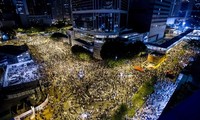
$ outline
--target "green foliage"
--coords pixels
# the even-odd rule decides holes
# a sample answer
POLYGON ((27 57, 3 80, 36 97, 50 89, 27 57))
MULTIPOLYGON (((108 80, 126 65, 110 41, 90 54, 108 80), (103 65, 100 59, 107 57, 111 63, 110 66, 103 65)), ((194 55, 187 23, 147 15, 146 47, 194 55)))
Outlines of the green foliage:
POLYGON ((128 109, 126 104, 121 104, 119 108, 117 110, 112 118, 112 120, 123 120, 125 115, 126 114, 128 109))
POLYGON ((138 52, 140 53, 136 56, 141 57, 147 55, 147 52, 143 51, 144 52, 138 52))
POLYGON ((189 41, 188 44, 189 42, 189 47, 194 47, 192 48, 196 47, 194 48, 200 48, 200 42, 197 40, 192 39, 192 40, 189 41))
POLYGON ((80 60, 89 61, 91 60, 91 55, 87 53, 78 53, 78 57, 80 60))
POLYGON ((68 38, 68 36, 64 34, 60 33, 55 33, 51 35, 51 38, 56 41, 58 41, 62 38, 68 38))
POLYGON ((125 63, 125 59, 120 59, 116 60, 110 59, 106 59, 108 60, 105 60, 106 65, 111 68, 117 67, 125 63))
POLYGON ((1 28, 0 29, 0 33, 6 33, 10 40, 11 39, 12 39, 16 37, 16 33, 15 30, 9 27, 3 27, 1 28))
POLYGON ((185 51, 182 49, 180 52, 180 56, 184 55, 185 51))
POLYGON ((104 59, 115 59, 115 56, 118 56, 118 58, 122 58, 122 56, 124 56, 125 51, 124 47, 125 49, 125 44, 123 42, 116 39, 117 40, 114 40, 106 41, 103 45, 100 53, 103 60, 104 59))
POLYGON ((62 25, 59 27, 56 25, 48 27, 45 28, 46 33, 47 32, 59 32, 57 31, 64 33, 69 29, 73 27, 71 26, 62 26, 62 25))
POLYGON ((146 47, 144 43, 140 41, 137 41, 137 40, 133 43, 127 43, 130 41, 127 39, 121 38, 117 38, 113 40, 108 39, 104 44, 102 47, 102 49, 100 53, 103 60, 104 59, 114 59, 116 55, 117 56, 119 57, 117 58, 131 58, 140 53, 141 52, 146 50, 146 47))
POLYGON ((26 29, 26 33, 29 35, 32 35, 37 34, 42 31, 43 31, 42 28, 36 27, 33 27, 26 29))
POLYGON ((17 28, 16 31, 17 32, 25 32, 25 29, 21 28, 17 28))
POLYGON ((61 28, 65 26, 65 21, 64 20, 62 21, 58 21, 55 26, 58 28, 61 28))
POLYGON ((49 26, 51 27, 48 27, 44 30, 47 32, 57 32, 59 29, 58 28, 54 26, 49 26))
POLYGON ((79 59, 84 61, 88 61, 92 59, 92 56, 90 52, 84 48, 80 46, 76 45, 72 47, 71 50, 74 55, 79 59))
POLYGON ((151 94, 152 92, 153 94, 154 89, 154 85, 156 81, 157 78, 155 76, 151 78, 150 81, 145 82, 139 89, 135 95, 133 96, 132 101, 133 105, 132 107, 128 109, 128 116, 132 117, 138 109, 140 109, 145 102, 147 98, 147 96, 151 94))

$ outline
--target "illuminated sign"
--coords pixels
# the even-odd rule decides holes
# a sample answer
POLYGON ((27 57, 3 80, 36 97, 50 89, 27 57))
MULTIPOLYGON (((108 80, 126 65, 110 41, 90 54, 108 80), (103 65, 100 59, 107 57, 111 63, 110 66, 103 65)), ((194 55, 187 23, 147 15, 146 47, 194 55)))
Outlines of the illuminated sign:
POLYGON ((16 7, 18 15, 19 14, 25 14, 25 11, 24 4, 23 0, 17 0, 16 3, 16 7))

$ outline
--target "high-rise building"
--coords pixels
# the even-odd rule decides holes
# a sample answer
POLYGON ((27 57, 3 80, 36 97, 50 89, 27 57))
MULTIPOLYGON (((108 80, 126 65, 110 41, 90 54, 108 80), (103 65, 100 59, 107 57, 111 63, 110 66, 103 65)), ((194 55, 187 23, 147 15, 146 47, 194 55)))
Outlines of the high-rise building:
POLYGON ((180 10, 181 6, 181 4, 182 0, 172 0, 172 8, 170 13, 170 17, 178 17, 179 15, 180 10))
POLYGON ((192 9, 194 2, 194 0, 182 0, 181 3, 181 5, 179 13, 179 17, 187 18, 190 17, 192 9))
POLYGON ((13 2, 16 8, 17 14, 20 16, 21 22, 23 26, 44 25, 51 25, 53 21, 57 21, 62 20, 70 21, 70 0, 13 0, 13 2))
POLYGON ((52 24, 52 20, 51 5, 51 1, 49 0, 27 0, 27 6, 29 14, 28 17, 28 21, 29 25, 50 25, 52 24))
POLYGON ((13 0, 13 2, 15 5, 17 13, 20 17, 22 25, 24 26, 41 25, 50 25, 52 23, 51 8, 51 1, 49 0, 13 0))
POLYGON ((29 13, 28 12, 27 3, 26 5, 26 0, 13 0, 14 6, 15 4, 16 12, 18 15, 19 15, 21 23, 23 26, 27 26, 28 24, 28 20, 27 16, 29 13))
MULTIPOLYGON (((118 37, 123 30, 127 27, 128 20, 128 16, 129 0, 71 0, 72 12, 72 21, 74 33, 74 35, 71 35, 75 38, 74 42, 75 41, 77 40, 80 44, 80 39, 85 45, 89 45, 86 47, 93 52, 93 56, 98 59, 101 59, 100 54, 101 48, 106 38, 110 38, 112 39, 118 37), (87 41, 87 44, 85 44, 85 41, 87 41), (93 48, 90 47, 93 46, 93 48)), ((72 41, 72 45, 74 44, 72 41)))
POLYGON ((72 6, 72 16, 73 26, 75 33, 75 38, 80 38, 84 39, 88 41, 92 38, 92 40, 96 39, 100 39, 117 37, 124 28, 126 28, 127 24, 128 16, 128 1, 130 0, 71 0, 72 6))
POLYGON ((3 26, 11 26, 15 25, 15 24, 18 19, 16 18, 18 18, 16 14, 15 7, 12 1, 13 0, 0 0, 0 27, 3 26))
POLYGON ((164 32, 166 28, 166 26, 167 18, 169 17, 172 5, 171 0, 131 0, 130 6, 131 5, 129 12, 129 26, 137 32, 149 32, 148 39, 149 42, 155 41, 164 37, 164 32))
POLYGON ((195 1, 199 1, 197 0, 172 0, 172 9, 170 15, 172 17, 187 18, 189 18, 191 14, 192 9, 195 1))
MULTIPOLYGON (((188 28, 189 27, 194 27, 194 24, 196 24, 194 19, 191 19, 191 17, 193 17, 192 9, 196 7, 194 5, 195 1, 199 1, 197 0, 173 0, 172 9, 170 17, 168 20, 167 24, 172 27, 176 29, 178 29, 182 31, 188 28)), ((197 9, 196 13, 198 11, 197 9)))
POLYGON ((51 13, 51 2, 48 0, 26 0, 27 6, 29 13, 29 15, 50 15, 51 13))
POLYGON ((193 6, 192 13, 191 14, 191 18, 193 18, 192 21, 193 19, 193 23, 191 24, 195 25, 193 26, 199 28, 200 24, 200 0, 195 0, 193 6))
POLYGON ((53 0, 52 3, 52 18, 57 21, 62 20, 70 21, 71 10, 70 7, 70 0, 53 0))

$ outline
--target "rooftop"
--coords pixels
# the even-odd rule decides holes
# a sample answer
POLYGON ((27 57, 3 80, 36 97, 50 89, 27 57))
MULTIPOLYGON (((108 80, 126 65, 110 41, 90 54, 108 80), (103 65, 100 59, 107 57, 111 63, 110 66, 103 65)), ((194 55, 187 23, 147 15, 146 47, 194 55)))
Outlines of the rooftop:
POLYGON ((19 46, 9 45, 3 45, 5 46, 0 46, 0 54, 3 54, 1 53, 5 54, 14 55, 18 55, 23 53, 27 51, 28 51, 28 46, 26 45, 19 46))

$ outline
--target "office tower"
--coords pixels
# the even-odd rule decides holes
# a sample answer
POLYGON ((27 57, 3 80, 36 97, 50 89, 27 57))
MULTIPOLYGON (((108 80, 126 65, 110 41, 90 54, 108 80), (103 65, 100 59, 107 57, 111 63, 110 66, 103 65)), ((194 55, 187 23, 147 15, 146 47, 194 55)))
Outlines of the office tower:
POLYGON ((15 5, 18 16, 19 15, 23 26, 41 25, 50 25, 51 23, 51 1, 49 0, 13 0, 13 2, 15 5))
POLYGON ((172 0, 172 5, 170 15, 170 17, 178 17, 179 15, 180 10, 181 6, 181 4, 182 0, 172 0))
POLYGON ((170 15, 172 17, 187 18, 189 18, 191 14, 192 9, 195 1, 199 1, 197 0, 173 0, 172 3, 172 7, 170 15))
POLYGON ((28 16, 29 14, 26 0, 13 0, 14 6, 15 4, 16 11, 20 18, 21 23, 22 27, 23 25, 24 27, 29 25, 28 20, 28 16))
POLYGON ((51 25, 52 21, 51 5, 51 1, 49 0, 27 0, 27 6, 29 14, 28 19, 29 24, 32 25, 41 25, 39 26, 46 25, 51 25))
POLYGON ((88 41, 96 39, 102 40, 105 38, 112 38, 117 37, 124 28, 126 28, 127 24, 128 12, 128 0, 71 0, 72 6, 72 16, 73 26, 75 33, 75 38, 79 38, 84 39, 88 41))
POLYGON ((50 15, 51 13, 51 4, 49 0, 26 0, 28 11, 29 11, 29 15, 50 15))
POLYGON ((70 10, 71 12, 70 5, 70 0, 53 0, 52 3, 52 18, 56 21, 63 20, 70 21, 70 13, 71 15, 70 10))
POLYGON ((192 9, 194 2, 194 0, 182 0, 181 5, 179 12, 179 17, 185 18, 189 18, 191 14, 192 9))
POLYGON ((195 28, 199 28, 200 24, 200 0, 195 0, 194 2, 192 11, 191 16, 192 20, 192 24, 195 28))
POLYGON ((102 59, 101 58, 100 54, 101 48, 106 38, 112 39, 115 38, 120 35, 120 34, 127 26, 128 16, 129 0, 71 0, 72 10, 72 21, 74 32, 74 33, 73 37, 77 40, 78 38, 79 42, 81 38, 82 42, 82 43, 86 43, 82 41, 87 41, 88 43, 86 44, 88 49, 93 52, 93 56, 98 59, 102 59))
POLYGON ((0 27, 4 26, 8 26, 10 27, 15 25, 18 20, 17 18, 18 18, 16 14, 15 7, 12 1, 13 0, 0 0, 0 27))
POLYGON ((164 32, 166 28, 166 22, 168 17, 169 17, 171 9, 171 0, 131 0, 130 5, 131 6, 129 12, 129 27, 133 29, 137 32, 149 32, 148 39, 149 37, 148 41, 151 42, 161 39, 164 37, 164 32))

